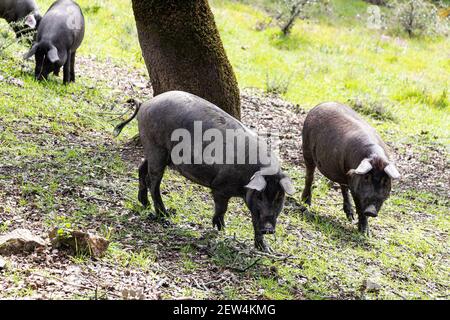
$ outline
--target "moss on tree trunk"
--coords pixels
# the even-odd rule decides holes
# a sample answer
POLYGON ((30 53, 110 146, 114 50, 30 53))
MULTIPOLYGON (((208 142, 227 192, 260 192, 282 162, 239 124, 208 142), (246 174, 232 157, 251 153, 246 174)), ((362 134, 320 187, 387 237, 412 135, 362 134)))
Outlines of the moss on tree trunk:
POLYGON ((139 39, 145 62, 151 78, 155 95, 172 90, 181 90, 195 94, 215 104, 236 118, 240 119, 240 97, 236 78, 225 52, 215 21, 207 0, 132 0, 134 14, 136 21, 139 39))

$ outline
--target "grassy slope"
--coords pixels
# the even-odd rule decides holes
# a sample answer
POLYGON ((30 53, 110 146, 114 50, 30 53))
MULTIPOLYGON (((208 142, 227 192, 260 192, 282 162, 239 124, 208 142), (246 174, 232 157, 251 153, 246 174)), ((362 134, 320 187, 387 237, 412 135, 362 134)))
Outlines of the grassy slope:
MULTIPOLYGON (((449 84, 450 64, 448 56, 450 45, 449 39, 397 41, 393 39, 383 41, 378 32, 373 32, 358 25, 364 22, 352 20, 353 26, 329 24, 324 22, 317 24, 306 20, 296 24, 291 37, 285 38, 280 36, 277 28, 269 28, 261 32, 255 32, 254 28, 258 22, 268 18, 262 13, 258 13, 248 6, 216 1, 218 7, 215 12, 228 53, 235 67, 239 82, 244 87, 250 86, 265 88, 266 76, 291 78, 290 90, 284 95, 287 99, 309 108, 323 101, 335 100, 343 102, 357 98, 373 103, 379 102, 394 113, 399 120, 397 124, 388 123, 391 130, 400 131, 409 135, 416 134, 420 129, 432 132, 445 142, 449 143, 449 84), (226 22, 233 16, 233 23, 226 22), (248 50, 241 50, 244 45, 248 50)), ((350 18, 357 14, 361 16, 360 20, 364 21, 366 8, 362 1, 352 1, 352 5, 344 1, 339 1, 346 9, 350 18)))
MULTIPOLYGON (((119 145, 136 131, 134 126, 117 143, 109 140, 110 127, 98 111, 123 99, 120 92, 113 91, 105 84, 83 76, 77 84, 63 87, 57 79, 43 85, 32 80, 30 63, 23 65, 14 50, 23 49, 15 45, 1 58, 0 75, 5 78, 12 76, 25 82, 23 88, 0 80, 0 156, 6 164, 20 169, 0 173, 0 216, 1 232, 22 225, 14 219, 18 217, 30 220, 37 215, 45 218, 35 223, 43 228, 63 223, 92 228, 109 235, 105 227, 111 227, 113 244, 105 260, 122 267, 151 271, 156 257, 163 257, 166 250, 175 251, 177 258, 171 262, 186 276, 203 271, 210 264, 225 268, 240 262, 241 255, 233 251, 230 238, 234 235, 251 245, 252 233, 249 216, 240 201, 234 201, 228 213, 226 234, 215 235, 215 248, 207 259, 201 258, 193 244, 208 235, 213 204, 204 190, 168 172, 162 189, 174 188, 178 191, 164 195, 167 206, 178 210, 178 215, 171 220, 176 224, 168 229, 157 228, 155 234, 139 231, 148 213, 140 208, 135 197, 137 185, 135 169, 122 162, 119 145), (78 191, 99 182, 115 186, 114 194, 124 200, 112 207, 91 199, 109 197, 98 190, 86 191, 91 198, 78 191), (175 233, 187 242, 172 250, 168 243, 175 233), (138 211, 137 222, 124 229, 117 227, 138 211), (125 250, 124 245, 132 245, 133 250, 125 250), (127 240, 130 233, 138 239, 127 240)), ((226 48, 242 87, 265 87, 266 74, 293 76, 286 98, 308 109, 324 100, 346 100, 357 97, 370 102, 382 102, 397 118, 396 122, 373 122, 387 139, 397 142, 419 141, 424 144, 449 143, 448 97, 443 103, 448 107, 438 107, 436 102, 448 86, 450 68, 448 40, 423 41, 411 40, 403 47, 393 39, 383 42, 379 34, 362 28, 322 23, 299 22, 290 39, 281 39, 273 27, 259 33, 253 29, 257 22, 266 18, 264 13, 244 5, 216 0, 212 5, 226 48), (422 130, 433 133, 420 140, 415 138, 422 130)), ((217 297, 240 298, 250 297, 291 298, 301 295, 310 298, 338 297, 433 298, 449 295, 448 229, 449 231, 448 198, 413 189, 395 193, 387 203, 380 218, 372 221, 373 237, 369 239, 360 236, 340 211, 340 194, 331 189, 324 179, 317 179, 314 194, 316 201, 312 209, 317 215, 302 215, 297 205, 290 201, 280 221, 277 238, 271 240, 272 247, 279 252, 294 256, 286 262, 263 259, 258 267, 236 275, 240 281, 227 285, 217 297), (368 278, 382 285, 381 293, 360 293, 361 284, 368 278), (269 266, 278 276, 265 272, 269 266)), ((109 61, 120 66, 143 68, 129 2, 124 0, 106 1, 81 0, 81 4, 87 13, 87 36, 79 54, 95 56, 101 61, 109 61)), ((172 295, 192 295, 198 298, 211 297, 208 292, 180 284, 182 292, 172 295)), ((304 176, 303 168, 289 168, 298 188, 302 188, 304 176)), ((358 0, 347 20, 358 12, 364 14, 366 5, 358 0)), ((7 296, 24 296, 33 294, 33 289, 10 291, 7 296)), ((24 276, 24 269, 7 275, 12 278, 24 276)), ((79 256, 74 262, 83 265, 91 263, 79 256)), ((252 263, 251 259, 243 259, 242 264, 252 263)), ((43 8, 52 1, 41 1, 43 8)), ((344 1, 339 1, 338 8, 342 8, 344 1)))

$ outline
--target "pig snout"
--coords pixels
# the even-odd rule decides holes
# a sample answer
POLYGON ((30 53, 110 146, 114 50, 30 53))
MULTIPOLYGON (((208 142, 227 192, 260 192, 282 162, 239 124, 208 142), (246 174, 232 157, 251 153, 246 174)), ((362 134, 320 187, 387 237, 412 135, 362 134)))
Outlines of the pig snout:
POLYGON ((375 205, 371 204, 373 205, 368 206, 364 211, 364 215, 370 217, 377 217, 378 213, 376 208, 375 205))
POLYGON ((273 234, 275 233, 275 229, 272 223, 268 222, 267 223, 266 222, 261 230, 261 233, 264 234, 273 234))

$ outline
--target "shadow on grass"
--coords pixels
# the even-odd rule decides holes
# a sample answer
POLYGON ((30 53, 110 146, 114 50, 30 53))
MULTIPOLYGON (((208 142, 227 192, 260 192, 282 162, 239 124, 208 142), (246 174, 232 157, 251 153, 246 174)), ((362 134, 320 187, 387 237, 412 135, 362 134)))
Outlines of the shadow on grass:
POLYGON ((117 237, 117 241, 126 243, 137 249, 141 246, 158 246, 158 259, 172 262, 177 265, 183 263, 183 250, 191 252, 191 259, 197 263, 212 265, 217 270, 226 269, 239 276, 270 276, 270 257, 259 255, 255 250, 252 243, 241 241, 233 237, 226 237, 218 231, 212 228, 203 226, 193 229, 191 224, 174 224, 170 218, 156 218, 150 210, 139 211, 139 209, 130 211, 137 217, 133 219, 125 219, 123 226, 123 236, 117 237))
POLYGON ((342 224, 342 222, 331 216, 320 215, 319 213, 312 211, 304 204, 299 202, 293 198, 289 198, 286 202, 286 209, 296 212, 300 212, 303 218, 308 222, 309 222, 320 232, 333 240, 338 241, 346 245, 354 245, 368 249, 372 246, 369 239, 358 231, 355 225, 350 226, 342 224))

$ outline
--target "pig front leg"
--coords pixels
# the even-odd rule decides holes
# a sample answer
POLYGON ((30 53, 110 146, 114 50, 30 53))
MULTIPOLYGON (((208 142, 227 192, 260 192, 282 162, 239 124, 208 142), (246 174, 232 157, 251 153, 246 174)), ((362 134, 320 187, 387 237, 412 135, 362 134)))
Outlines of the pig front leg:
POLYGON ((354 219, 354 211, 350 200, 350 196, 348 187, 344 185, 340 185, 342 194, 343 196, 343 209, 346 214, 347 218, 349 221, 353 221, 354 219))
POLYGON ((315 165, 313 161, 308 161, 305 157, 306 171, 305 186, 302 195, 302 201, 308 205, 311 205, 312 191, 312 186, 314 178, 315 165))
POLYGON ((368 222, 368 217, 361 213, 362 214, 358 214, 358 231, 368 236, 370 236, 370 232, 368 222))
POLYGON ((144 207, 148 207, 149 203, 148 196, 148 186, 147 182, 148 178, 148 161, 146 160, 144 161, 143 161, 139 168, 139 188, 138 199, 144 207))
POLYGON ((228 204, 230 197, 218 194, 219 193, 213 193, 213 196, 215 204, 215 214, 212 220, 213 226, 214 227, 218 227, 216 228, 220 231, 225 228, 224 216, 227 210, 228 204))
POLYGON ((271 248, 267 245, 264 239, 264 235, 261 232, 259 228, 259 224, 256 217, 252 217, 252 221, 254 229, 254 244, 256 249, 265 252, 269 253, 272 252, 271 248))

